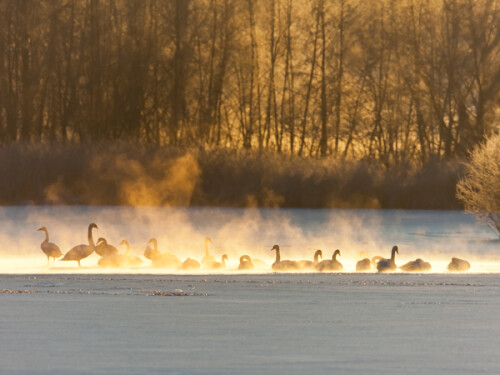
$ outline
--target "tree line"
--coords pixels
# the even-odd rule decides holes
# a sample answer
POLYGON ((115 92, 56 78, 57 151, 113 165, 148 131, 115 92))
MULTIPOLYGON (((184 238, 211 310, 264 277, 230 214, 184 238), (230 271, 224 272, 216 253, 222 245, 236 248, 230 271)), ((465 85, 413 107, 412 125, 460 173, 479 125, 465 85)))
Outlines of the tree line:
POLYGON ((377 160, 387 165, 415 162, 424 164, 431 160, 448 160, 465 155, 491 132, 500 107, 500 3, 496 0, 375 0, 0 0, 0 144, 19 142, 56 142, 79 143, 121 139, 162 146, 269 150, 291 155, 377 160))

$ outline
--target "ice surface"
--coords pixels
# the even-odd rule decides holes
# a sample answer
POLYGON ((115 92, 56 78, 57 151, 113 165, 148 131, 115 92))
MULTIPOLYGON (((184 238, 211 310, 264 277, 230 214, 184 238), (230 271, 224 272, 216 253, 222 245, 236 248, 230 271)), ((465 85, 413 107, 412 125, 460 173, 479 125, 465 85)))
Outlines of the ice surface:
POLYGON ((333 374, 500 374, 498 351, 500 347, 500 276, 496 274, 381 275, 377 274, 297 274, 178 276, 156 275, 6 275, 0 276, 0 344, 0 373, 11 374, 333 374), (172 292, 186 296, 170 296, 172 292))
POLYGON ((189 208, 56 207, 2 207, 0 213, 0 374, 397 374, 500 374, 499 350, 500 346, 500 242, 487 227, 476 222, 473 217, 459 212, 344 210, 280 210, 189 208), (171 251, 183 259, 189 256, 199 259, 204 255, 204 236, 212 237, 211 252, 216 257, 228 252, 230 261, 226 274, 174 274, 172 270, 152 269, 148 260, 140 267, 112 270, 98 268, 95 254, 83 260, 81 269, 72 263, 57 262, 49 267, 39 247, 44 235, 34 230, 42 225, 48 227, 51 238, 65 252, 72 246, 86 241, 86 229, 89 222, 96 222, 100 228, 95 234, 106 238, 115 245, 123 239, 129 239, 134 254, 141 256, 148 238, 157 237, 161 251, 171 251), (250 254, 272 264, 270 248, 275 242, 281 245, 283 259, 308 259, 316 249, 322 249, 326 258, 337 248, 341 249, 345 273, 245 274, 234 272, 239 255, 250 254), (350 273, 361 256, 388 255, 393 244, 399 245, 398 265, 419 257, 432 262, 431 274, 396 274, 350 273), (464 257, 472 263, 471 271, 465 274, 446 273, 446 264, 452 256, 464 257))

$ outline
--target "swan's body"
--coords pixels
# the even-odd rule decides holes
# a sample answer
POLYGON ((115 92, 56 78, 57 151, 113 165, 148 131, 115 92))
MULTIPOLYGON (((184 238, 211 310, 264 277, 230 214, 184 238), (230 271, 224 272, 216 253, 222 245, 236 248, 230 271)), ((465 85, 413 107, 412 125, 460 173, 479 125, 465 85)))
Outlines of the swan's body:
POLYGON ((181 268, 184 270, 189 270, 200 269, 200 263, 196 260, 188 257, 183 263, 181 268))
POLYGON ((48 231, 46 227, 42 227, 36 230, 39 231, 44 231, 45 233, 45 239, 40 245, 42 250, 45 254, 47 257, 47 264, 49 265, 51 256, 53 258, 55 263, 56 258, 62 257, 62 253, 59 247, 54 243, 49 242, 49 236, 48 231))
POLYGON ((411 261, 407 263, 400 267, 399 267, 402 271, 407 272, 426 272, 432 269, 430 263, 426 262, 420 258, 418 258, 414 261, 411 261))
POLYGON ((397 246, 393 246, 391 253, 391 258, 389 259, 382 259, 377 262, 377 268, 378 272, 387 272, 394 271, 398 268, 397 267, 395 263, 395 254, 397 253, 399 254, 398 248, 397 246))
POLYGON ((111 267, 113 268, 124 267, 128 266, 128 261, 126 256, 122 254, 116 253, 112 253, 108 255, 103 257, 101 257, 98 261, 98 265, 101 267, 111 267))
POLYGON ((119 245, 119 246, 124 245, 126 246, 126 250, 124 254, 127 260, 127 265, 130 266, 137 266, 143 263, 142 259, 138 257, 133 255, 129 255, 130 249, 130 245, 128 241, 126 240, 122 240, 119 245))
POLYGON ((447 268, 451 272, 464 272, 469 270, 471 266, 469 262, 465 260, 453 257, 447 268))
POLYGON ((380 260, 385 259, 381 256, 374 256, 373 258, 372 256, 371 263, 374 268, 378 267, 377 266, 377 264, 380 260))
POLYGON ((98 265, 102 267, 112 267, 116 268, 120 267, 135 266, 140 265, 143 261, 138 257, 129 255, 130 246, 127 240, 122 240, 119 245, 126 245, 126 250, 124 254, 114 253, 109 253, 98 260, 98 265))
POLYGON ((84 245, 84 244, 76 246, 69 250, 64 256, 61 260, 64 261, 77 261, 80 268, 81 266, 80 261, 90 255, 94 252, 95 246, 92 236, 92 228, 98 228, 95 223, 91 223, 88 228, 88 239, 89 245, 84 245))
POLYGON ((213 263, 217 262, 216 261, 216 260, 209 252, 209 248, 208 243, 213 241, 210 239, 212 238, 206 237, 205 240, 205 255, 202 259, 201 264, 202 264, 204 268, 212 268, 213 263))
POLYGON ((319 262, 318 259, 320 256, 322 259, 322 252, 321 250, 317 250, 314 255, 313 261, 305 260, 298 261, 298 264, 301 269, 314 269, 318 263, 319 262))
POLYGON ((118 249, 114 246, 109 244, 105 238, 100 237, 97 242, 97 246, 95 247, 95 251, 99 256, 104 257, 114 254, 118 254, 119 253, 118 249))
POLYGON ((356 271, 358 272, 369 271, 372 269, 371 264, 371 260, 368 258, 364 258, 356 263, 356 271))
POLYGON ((321 262, 316 265, 316 269, 319 271, 340 271, 343 269, 343 265, 336 259, 336 257, 341 255, 339 250, 337 248, 333 254, 331 260, 325 260, 321 262))
POLYGON ((152 260, 155 258, 160 256, 162 254, 161 253, 158 249, 157 240, 154 238, 153 238, 148 241, 148 245, 146 248, 144 252, 144 255, 147 259, 152 260), (152 249, 149 245, 151 243, 153 244, 153 248, 152 249))
POLYGON ((255 268, 260 269, 268 269, 269 265, 265 262, 259 259, 253 258, 252 260, 252 264, 253 262, 255 268))
POLYGON ((250 270, 254 269, 254 265, 251 258, 247 255, 244 255, 240 257, 240 263, 238 267, 238 270, 250 270))
POLYGON ((227 254, 223 254, 225 255, 222 255, 221 262, 215 262, 212 264, 212 268, 215 269, 219 269, 226 268, 226 262, 228 259, 228 258, 227 254))
POLYGON ((274 245, 271 251, 275 250, 276 252, 276 259, 272 266, 272 269, 276 271, 281 271, 296 270, 300 269, 298 262, 289 260, 281 260, 280 254, 280 250, 279 245, 274 245))
POLYGON ((144 254, 146 258, 151 259, 153 267, 179 269, 182 265, 181 260, 175 255, 168 252, 161 253, 158 249, 157 240, 153 237, 148 243, 152 243, 154 247, 152 250, 149 246, 146 249, 144 254))

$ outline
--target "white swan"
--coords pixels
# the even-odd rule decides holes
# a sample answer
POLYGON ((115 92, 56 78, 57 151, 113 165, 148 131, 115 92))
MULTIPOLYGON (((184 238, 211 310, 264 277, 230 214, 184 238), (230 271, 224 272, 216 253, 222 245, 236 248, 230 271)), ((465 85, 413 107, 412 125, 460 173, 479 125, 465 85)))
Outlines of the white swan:
POLYGON ((126 240, 122 240, 119 245, 119 246, 124 245, 126 246, 126 250, 124 254, 124 255, 127 259, 127 262, 129 266, 137 266, 143 263, 142 259, 136 256, 132 255, 129 254, 130 250, 130 245, 128 241, 126 240))
POLYGON ((209 245, 208 247, 209 242, 212 242, 212 239, 210 237, 206 237, 205 240, 205 256, 202 258, 201 263, 202 264, 204 268, 212 268, 212 264, 217 261, 216 260, 209 252, 209 245))
POLYGON ((99 229, 95 223, 91 223, 88 227, 88 239, 89 245, 81 244, 83 245, 78 245, 69 250, 61 260, 62 261, 77 261, 80 268, 81 266, 80 261, 90 255, 94 252, 95 246, 92 236, 92 229, 94 228, 99 229))
POLYGON ((150 260, 154 260, 152 259, 161 255, 160 251, 158 250, 157 239, 155 238, 151 238, 148 242, 145 250, 144 253, 145 258, 149 259, 150 260), (153 244, 153 248, 150 247, 149 244, 153 244))
POLYGON ((402 266, 399 267, 402 271, 407 272, 426 272, 432 269, 430 263, 426 262, 420 258, 415 259, 417 260, 407 262, 407 263, 402 266))
POLYGON ((40 247, 47 257, 47 265, 51 264, 50 263, 50 258, 52 257, 55 263, 56 258, 62 257, 62 253, 59 247, 54 243, 49 242, 49 236, 48 231, 46 227, 41 227, 36 231, 44 231, 45 233, 45 240, 41 243, 40 247))
POLYGON ((371 260, 368 258, 364 258, 356 263, 356 270, 357 272, 370 271, 371 269, 371 260))
POLYGON ((153 238, 147 243, 153 243, 154 248, 152 250, 148 245, 144 253, 144 256, 152 261, 152 267, 164 268, 179 269, 182 265, 181 260, 175 255, 168 252, 163 252, 163 253, 158 250, 157 239, 153 238))
POLYGON ((99 237, 97 241, 97 246, 95 247, 95 251, 99 256, 104 257, 108 256, 112 254, 118 254, 119 252, 117 248, 110 244, 109 245, 107 241, 104 237, 99 237))
POLYGON ((459 258, 453 257, 447 268, 451 272, 464 272, 469 270, 471 266, 469 262, 465 260, 459 258))
POLYGON ((105 267, 114 268, 124 267, 128 266, 128 261, 126 256, 122 254, 116 253, 110 253, 109 255, 101 257, 98 261, 98 265, 101 267, 105 267))
POLYGON ((325 260, 321 262, 316 265, 316 269, 319 271, 339 271, 343 270, 343 266, 336 258, 337 256, 341 256, 340 250, 336 249, 334 252, 331 260, 325 260))
POLYGON ((188 257, 183 263, 181 267, 184 270, 189 270, 200 269, 200 263, 196 260, 188 257))
POLYGON ((377 264, 380 260, 385 259, 381 256, 374 256, 373 258, 372 256, 371 263, 374 268, 378 267, 377 266, 377 264))
POLYGON ((217 269, 226 268, 226 261, 228 261, 228 256, 229 255, 226 254, 222 255, 221 262, 214 262, 212 265, 212 269, 217 269))
POLYGON ((378 272, 387 272, 394 271, 398 268, 397 267, 395 263, 395 254, 397 253, 399 254, 398 248, 397 246, 393 246, 391 253, 391 258, 389 259, 382 259, 377 262, 377 268, 378 272))
POLYGON ((276 252, 276 259, 272 266, 272 269, 276 271, 281 271, 296 270, 300 269, 299 264, 295 261, 287 260, 283 260, 282 262, 280 255, 280 250, 279 245, 274 245, 271 251, 275 250, 276 252))
POLYGON ((298 264, 301 269, 314 269, 318 263, 318 258, 321 257, 322 259, 322 252, 321 250, 317 250, 314 254, 314 256, 313 261, 305 260, 298 261, 298 264))
POLYGON ((238 270, 250 270, 254 269, 254 265, 251 258, 247 255, 244 255, 240 257, 240 263, 238 267, 238 270))

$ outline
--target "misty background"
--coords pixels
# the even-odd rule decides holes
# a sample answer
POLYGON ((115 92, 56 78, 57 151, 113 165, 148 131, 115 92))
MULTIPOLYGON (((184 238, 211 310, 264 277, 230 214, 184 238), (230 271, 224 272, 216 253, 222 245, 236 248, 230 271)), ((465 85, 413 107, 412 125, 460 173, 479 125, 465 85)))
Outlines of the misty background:
POLYGON ((496 130, 499 118, 500 58, 500 4, 494 0, 407 0, 403 1, 307 0, 114 0, 0 0, 0 204, 192 205, 288 207, 461 208, 455 197, 455 186, 470 151, 496 130))

